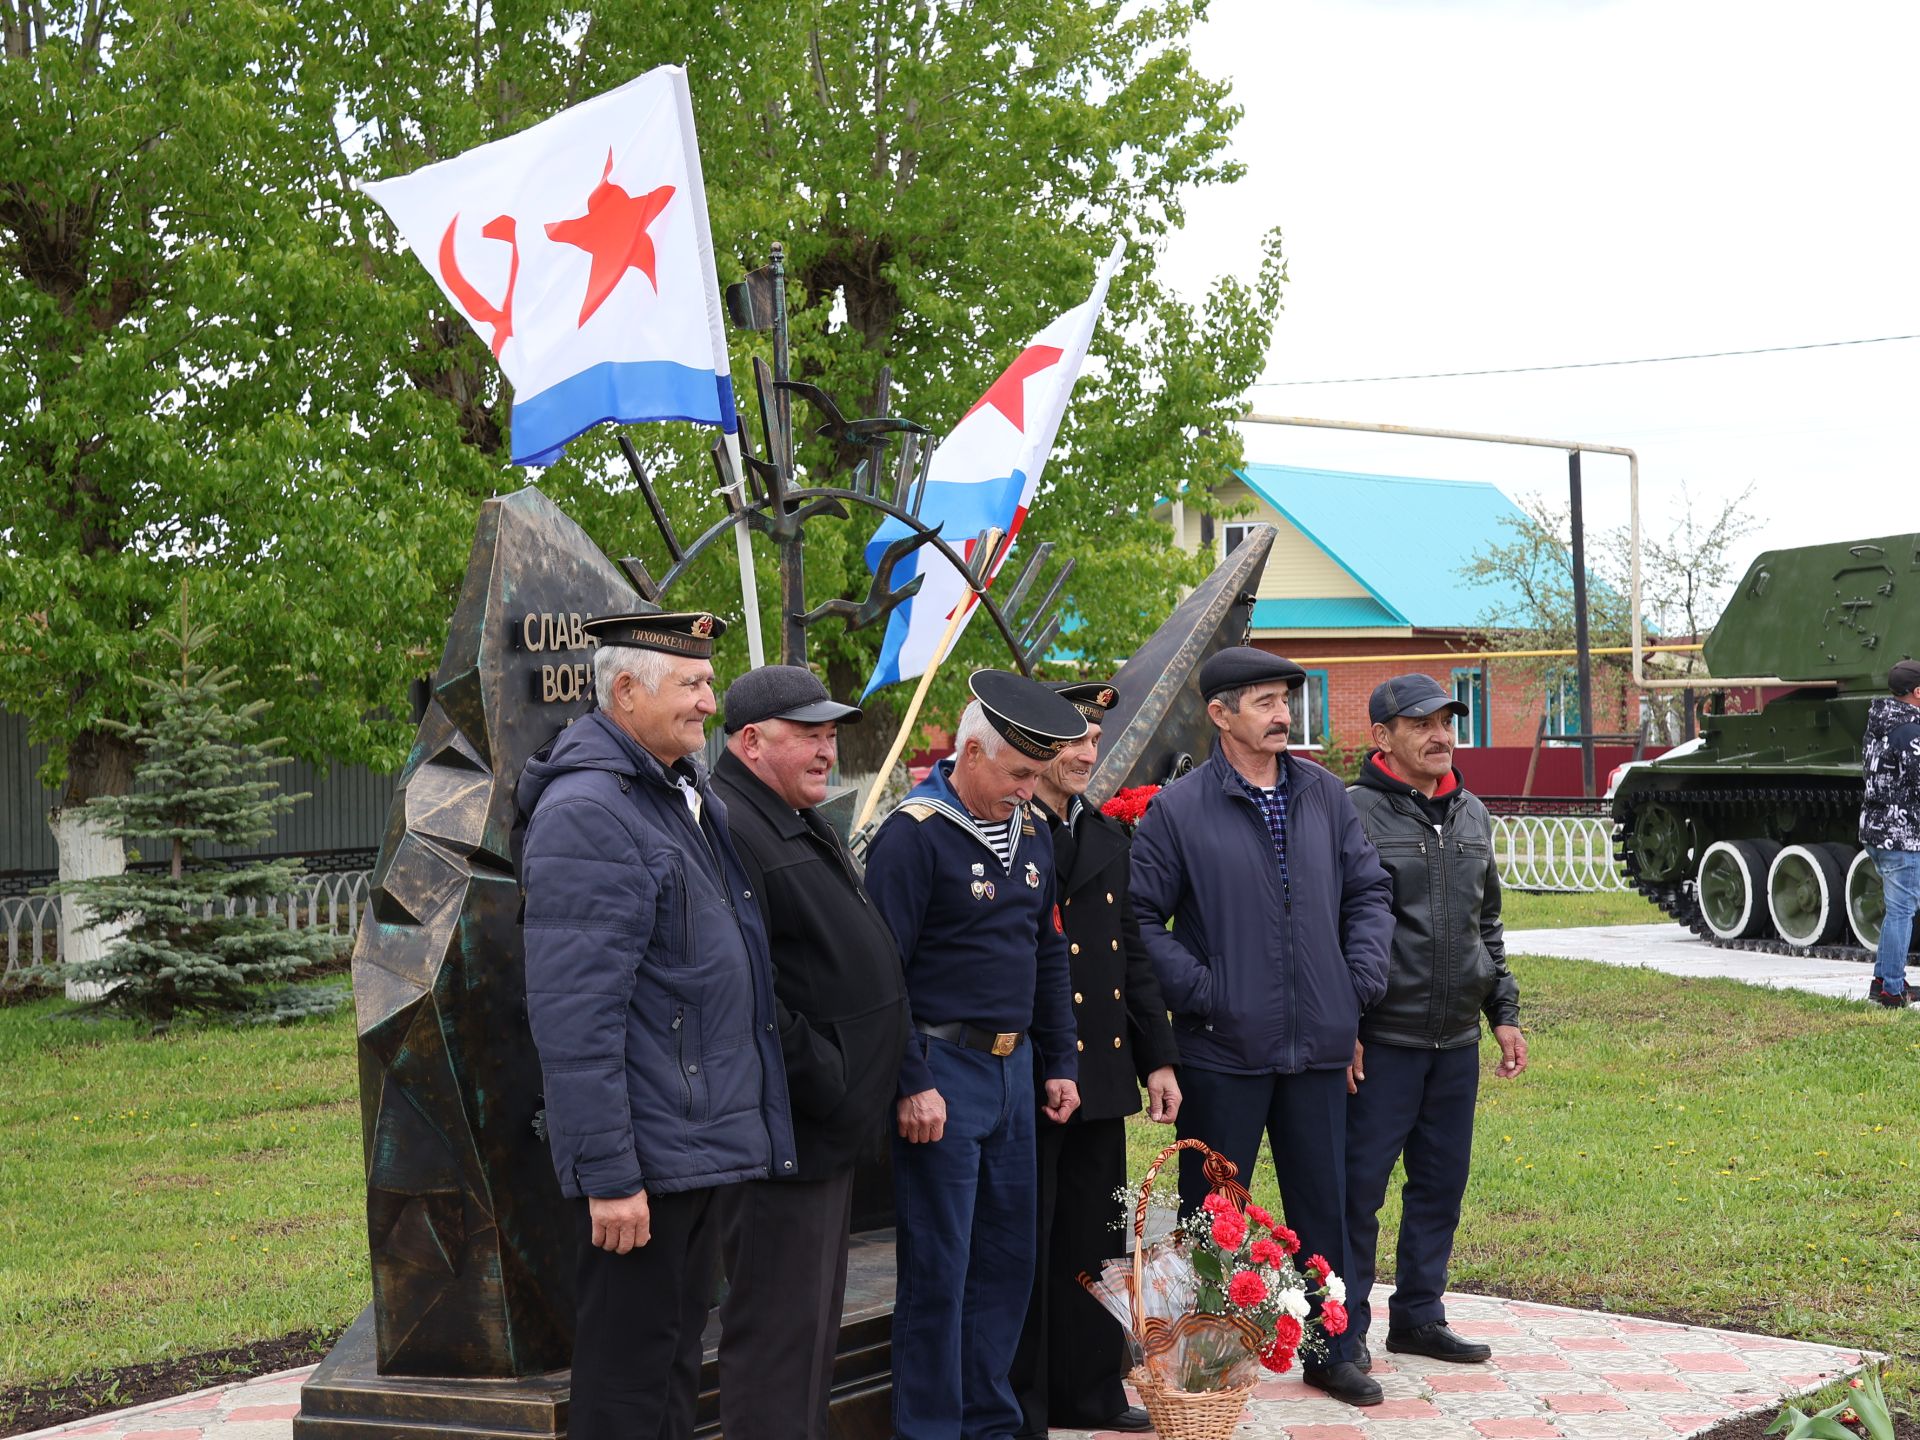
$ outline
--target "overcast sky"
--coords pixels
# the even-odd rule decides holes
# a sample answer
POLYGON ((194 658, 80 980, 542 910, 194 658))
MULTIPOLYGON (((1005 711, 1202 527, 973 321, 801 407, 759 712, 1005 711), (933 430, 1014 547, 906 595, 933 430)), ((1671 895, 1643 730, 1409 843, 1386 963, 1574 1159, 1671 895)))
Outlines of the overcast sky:
MULTIPOLYGON (((1920 86, 1913 75, 1920 7, 1897 3, 1710 3, 1706 0, 1214 0, 1194 53, 1205 73, 1229 77, 1245 114, 1234 141, 1248 174, 1236 187, 1196 196, 1166 259, 1172 279, 1195 295, 1223 268, 1251 276, 1260 233, 1283 226, 1292 277, 1263 380, 1288 381, 1617 359, 1920 333, 1920 86)), ((1487 378, 1255 388, 1255 411, 1525 434, 1628 446, 1638 450, 1650 525, 1669 516, 1682 479, 1706 506, 1752 482, 1760 529, 1740 559, 1766 547, 1920 530, 1920 340, 1780 355, 1487 378)), ((1467 444, 1249 427, 1249 459, 1363 471, 1492 480, 1510 495, 1566 489, 1565 455, 1467 444)), ((1625 522, 1626 461, 1585 459, 1589 525, 1625 522)))

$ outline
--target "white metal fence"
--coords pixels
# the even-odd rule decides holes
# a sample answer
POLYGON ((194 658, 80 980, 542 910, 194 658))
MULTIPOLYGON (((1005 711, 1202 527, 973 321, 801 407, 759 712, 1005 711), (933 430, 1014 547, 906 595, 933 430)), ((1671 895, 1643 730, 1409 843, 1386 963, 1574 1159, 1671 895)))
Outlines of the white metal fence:
POLYGON ((1535 816, 1493 816, 1493 840, 1503 886, 1519 890, 1577 892, 1624 891, 1631 887, 1614 855, 1613 820, 1600 816, 1535 816))
MULTIPOLYGON (((290 929, 319 929, 334 934, 351 935, 369 901, 371 871, 348 871, 304 876, 292 892, 267 899, 263 912, 270 916, 283 917, 290 929)), ((0 899, 0 956, 4 961, 0 985, 21 983, 36 968, 60 962, 59 900, 46 895, 0 899)), ((260 903, 250 900, 241 907, 229 902, 224 909, 229 917, 242 908, 250 914, 262 913, 260 903)))

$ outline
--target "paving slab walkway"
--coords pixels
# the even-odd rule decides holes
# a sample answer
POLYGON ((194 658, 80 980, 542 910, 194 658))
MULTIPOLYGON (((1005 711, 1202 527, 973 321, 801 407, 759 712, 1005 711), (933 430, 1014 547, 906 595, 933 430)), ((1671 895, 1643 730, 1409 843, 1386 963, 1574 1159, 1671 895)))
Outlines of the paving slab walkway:
MULTIPOLYGON (((1706 978, 1728 978, 1775 988, 1791 988, 1837 998, 1864 1000, 1872 974, 1871 963, 1725 950, 1711 946, 1677 923, 1510 931, 1506 935, 1508 953, 1588 960, 1611 965, 1649 968, 1676 975, 1706 978)), ((1920 968, 1907 971, 1909 985, 1920 986, 1920 968)))
MULTIPOLYGON (((1376 1351, 1374 1372, 1387 1396, 1385 1404, 1356 1410, 1307 1387, 1293 1374, 1262 1383, 1235 1440, 1674 1440, 1744 1412, 1776 1408, 1783 1398, 1856 1371, 1869 1357, 1849 1349, 1486 1297, 1448 1296, 1449 1317, 1458 1330, 1495 1347, 1495 1361, 1483 1366, 1461 1366, 1376 1351)), ((307 1367, 35 1432, 33 1437, 102 1436, 114 1440, 289 1440, 307 1367)), ((1385 1316, 1388 1288, 1376 1290, 1375 1314, 1385 1316)))

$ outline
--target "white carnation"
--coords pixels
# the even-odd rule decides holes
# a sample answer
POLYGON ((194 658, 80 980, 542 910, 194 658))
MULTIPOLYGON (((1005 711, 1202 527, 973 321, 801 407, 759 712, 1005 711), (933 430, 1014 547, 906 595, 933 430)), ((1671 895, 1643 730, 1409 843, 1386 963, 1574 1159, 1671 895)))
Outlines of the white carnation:
POLYGON ((1346 1287, 1344 1281, 1337 1275, 1329 1275, 1326 1282, 1328 1297, 1333 1301, 1344 1305, 1346 1298, 1346 1287))
POLYGON ((1280 1291, 1278 1298, 1279 1304, 1284 1311, 1299 1320, 1305 1320, 1309 1312, 1308 1296, 1302 1288, 1290 1287, 1280 1291))

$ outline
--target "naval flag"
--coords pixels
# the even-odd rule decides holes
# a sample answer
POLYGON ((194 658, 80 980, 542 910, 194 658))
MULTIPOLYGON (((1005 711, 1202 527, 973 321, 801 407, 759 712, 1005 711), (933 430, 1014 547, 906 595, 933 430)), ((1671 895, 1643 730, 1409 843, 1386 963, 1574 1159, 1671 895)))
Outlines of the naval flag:
MULTIPOLYGON (((933 456, 920 513, 924 525, 942 525, 942 536, 968 558, 981 530, 998 527, 1011 541, 1023 524, 1082 365, 1112 277, 1119 268, 1125 242, 1118 242, 1098 271, 1091 298, 1048 324, 1019 354, 956 425, 933 456)), ((896 564, 889 583, 895 588, 921 573, 925 578, 920 590, 892 612, 878 661, 865 693, 920 675, 938 659, 934 654, 957 605, 968 607, 962 630, 978 603, 964 578, 938 550, 923 546, 896 564)), ((910 531, 900 522, 888 517, 867 544, 864 555, 869 571, 877 571, 886 546, 910 531)))
POLYGON ((708 216, 685 70, 665 65, 512 136, 364 189, 383 207, 451 302, 489 345, 513 387, 512 460, 543 466, 558 460, 565 443, 600 421, 684 420, 737 428, 708 216))

